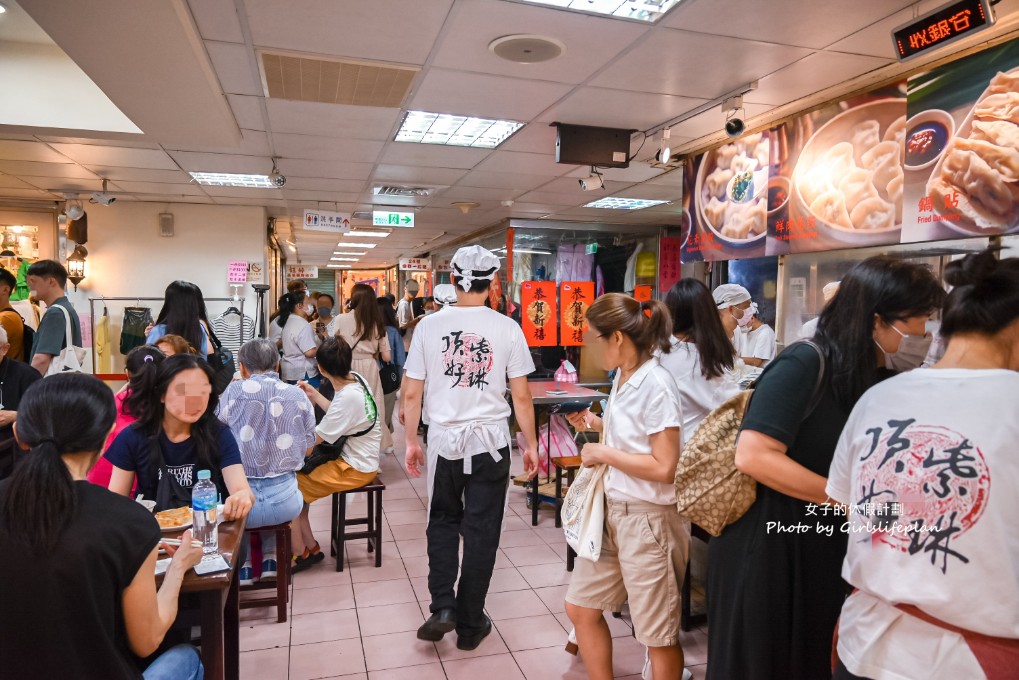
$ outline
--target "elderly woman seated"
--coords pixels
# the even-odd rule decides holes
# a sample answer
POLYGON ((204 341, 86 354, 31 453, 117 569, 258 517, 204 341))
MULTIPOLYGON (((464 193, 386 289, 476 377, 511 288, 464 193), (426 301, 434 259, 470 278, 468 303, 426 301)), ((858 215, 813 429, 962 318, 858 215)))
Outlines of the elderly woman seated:
MULTIPOLYGON (((301 513, 303 501, 294 473, 303 466, 305 457, 315 443, 315 423, 313 407, 301 388, 283 383, 278 373, 280 357, 274 342, 266 339, 255 339, 244 344, 237 354, 243 380, 232 382, 221 396, 218 418, 231 429, 239 444, 243 466, 256 501, 246 523, 248 528, 264 527, 291 521, 301 513)), ((277 571, 275 536, 272 532, 261 532, 262 552, 261 579, 275 578, 277 571)), ((255 581, 250 556, 240 570, 240 582, 244 586, 255 581)))

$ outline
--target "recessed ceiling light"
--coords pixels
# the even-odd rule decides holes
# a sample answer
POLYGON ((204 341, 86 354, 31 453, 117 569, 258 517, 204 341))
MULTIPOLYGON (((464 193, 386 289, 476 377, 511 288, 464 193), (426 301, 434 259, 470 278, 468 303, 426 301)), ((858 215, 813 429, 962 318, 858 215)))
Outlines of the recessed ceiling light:
POLYGON ((525 124, 515 121, 490 119, 416 111, 408 111, 394 141, 494 149, 505 141, 525 124))
POLYGON ((616 209, 629 210, 637 210, 663 204, 669 202, 664 200, 638 199, 630 198, 606 197, 586 204, 582 207, 589 208, 616 209))
POLYGON ((654 23, 682 0, 523 0, 528 3, 555 7, 589 13, 625 18, 654 23))
POLYGON ((378 245, 375 243, 361 243, 343 242, 337 243, 337 247, 346 248, 360 248, 371 249, 376 247, 378 245))
POLYGON ((278 188, 273 182, 269 176, 265 175, 236 174, 228 173, 198 172, 190 172, 191 177, 202 185, 217 186, 261 188, 278 188))
POLYGON ((2 4, 0 4, 0 14, 3 14, 7 12, 7 8, 2 4))
POLYGON ((362 256, 366 254, 365 252, 341 251, 334 251, 332 255, 345 256, 362 256))
POLYGON ((359 261, 359 258, 341 257, 331 257, 330 260, 340 262, 355 262, 359 261))
POLYGON ((352 229, 342 235, 346 236, 379 238, 384 238, 388 236, 389 232, 358 229, 352 229))

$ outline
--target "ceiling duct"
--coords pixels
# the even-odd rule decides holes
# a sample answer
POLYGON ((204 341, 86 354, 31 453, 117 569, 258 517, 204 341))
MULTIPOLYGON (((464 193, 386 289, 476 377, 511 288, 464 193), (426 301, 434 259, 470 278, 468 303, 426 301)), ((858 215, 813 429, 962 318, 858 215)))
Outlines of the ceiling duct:
POLYGON ((261 63, 267 95, 271 98, 324 103, 389 108, 401 108, 419 69, 415 67, 386 65, 355 61, 316 58, 268 52, 261 52, 261 63))
POLYGON ((376 185, 373 189, 373 194, 377 196, 419 197, 426 197, 434 193, 436 187, 416 187, 396 185, 376 185))

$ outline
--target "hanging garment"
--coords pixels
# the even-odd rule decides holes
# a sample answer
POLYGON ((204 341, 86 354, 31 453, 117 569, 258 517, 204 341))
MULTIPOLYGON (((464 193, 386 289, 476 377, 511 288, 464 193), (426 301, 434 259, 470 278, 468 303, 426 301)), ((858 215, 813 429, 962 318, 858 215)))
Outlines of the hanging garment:
POLYGON ((110 337, 108 310, 104 309, 103 313, 99 320, 96 324, 94 336, 94 349, 96 356, 96 363, 97 373, 104 374, 112 373, 112 357, 110 337))
POLYGON ((596 263, 602 270, 605 292, 624 292, 624 279, 629 248, 625 246, 607 246, 599 248, 595 256, 596 263))
POLYGON ((213 330, 225 349, 229 349, 236 357, 241 346, 246 342, 254 338, 254 322, 252 318, 246 315, 241 315, 238 311, 228 311, 212 320, 213 330))
POLYGON ((636 284, 636 274, 638 254, 643 250, 643 244, 638 242, 631 256, 627 259, 623 285, 624 291, 634 291, 636 284))
POLYGON ((17 282, 16 287, 9 299, 13 301, 27 300, 30 296, 30 289, 27 283, 27 272, 32 263, 26 260, 22 260, 17 273, 17 282))
MULTIPOLYGON (((153 323, 151 309, 147 307, 126 307, 124 313, 120 341, 120 353, 125 355, 135 348, 146 344, 146 328, 153 323)), ((105 313, 103 319, 107 318, 105 313)))

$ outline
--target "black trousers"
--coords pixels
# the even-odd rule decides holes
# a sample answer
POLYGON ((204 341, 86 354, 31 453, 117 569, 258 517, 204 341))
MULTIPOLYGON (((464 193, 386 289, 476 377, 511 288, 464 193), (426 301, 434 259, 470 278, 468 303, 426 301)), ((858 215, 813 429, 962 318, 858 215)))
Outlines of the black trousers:
POLYGON ((510 450, 505 448, 499 451, 502 457, 497 463, 488 452, 472 457, 472 475, 463 474, 463 460, 452 461, 437 457, 427 533, 429 569, 428 585, 432 600, 429 610, 433 613, 445 608, 455 608, 457 615, 457 633, 470 636, 484 627, 484 607, 499 545, 510 470, 510 450), (459 550, 461 531, 464 539, 463 562, 459 565, 459 550), (459 583, 454 591, 459 569, 460 575, 459 583))

